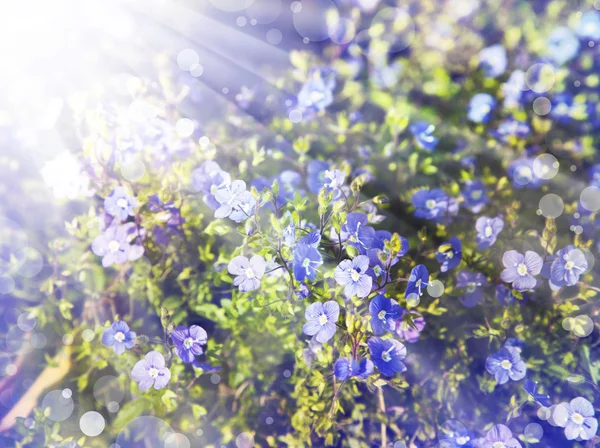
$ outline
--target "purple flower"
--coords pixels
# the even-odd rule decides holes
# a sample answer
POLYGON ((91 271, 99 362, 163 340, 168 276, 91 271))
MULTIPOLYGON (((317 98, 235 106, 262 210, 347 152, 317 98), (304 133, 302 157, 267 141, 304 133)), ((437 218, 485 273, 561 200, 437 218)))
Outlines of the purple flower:
POLYGON ((487 191, 483 184, 481 180, 467 182, 464 190, 462 193, 464 200, 465 206, 470 209, 474 213, 479 213, 483 207, 487 204, 489 200, 487 195, 487 191))
POLYGON ((312 113, 318 113, 333 103, 333 91, 336 85, 334 74, 331 70, 325 69, 315 69, 311 74, 311 78, 306 81, 298 95, 297 101, 299 109, 312 113))
POLYGON ((508 63, 506 50, 500 43, 483 49, 479 53, 480 64, 486 77, 496 78, 502 75, 506 70, 508 63))
POLYGON ((403 314, 406 316, 398 321, 396 327, 396 335, 400 338, 409 343, 413 343, 417 342, 420 336, 420 332, 424 329, 426 323, 421 314, 413 311, 409 311, 403 314), (409 318, 412 323, 412 326, 408 321, 409 318))
POLYGON ((437 221, 441 221, 444 217, 453 216, 458 212, 458 204, 455 198, 451 198, 442 189, 435 189, 429 190, 423 189, 414 193, 411 200, 416 209, 415 214, 416 217, 437 221))
POLYGON ((415 138, 418 147, 427 151, 430 152, 434 151, 439 141, 433 134, 435 130, 435 125, 420 121, 422 122, 413 123, 410 127, 411 132, 415 138))
POLYGON ((182 361, 188 364, 193 362, 195 358, 203 353, 203 350, 201 346, 206 344, 208 339, 206 331, 201 327, 197 325, 193 325, 190 327, 179 326, 171 333, 171 337, 176 347, 177 354, 182 361))
POLYGON ((348 299, 355 296, 362 298, 367 296, 371 290, 373 280, 367 273, 369 266, 369 258, 364 255, 360 255, 351 260, 343 260, 336 268, 334 272, 334 277, 338 284, 344 287, 345 294, 348 299))
POLYGON ((92 243, 92 250, 94 254, 103 257, 102 262, 102 266, 107 267, 116 264, 122 264, 128 261, 133 261, 138 259, 144 254, 144 248, 139 244, 130 245, 130 241, 136 237, 136 226, 133 222, 128 224, 112 226, 107 228, 105 232, 94 239, 92 243))
POLYGON ((522 446, 518 440, 514 438, 510 429, 504 425, 500 424, 494 426, 487 432, 486 436, 482 441, 481 448, 497 448, 501 447, 506 448, 521 448, 522 446))
POLYGON ((586 399, 582 397, 577 397, 570 401, 570 403, 561 403, 555 408, 552 416, 557 425, 564 428, 565 437, 569 440, 591 440, 595 435, 598 428, 598 422, 595 416, 595 411, 593 405, 586 399))
POLYGON ((152 351, 145 355, 144 359, 137 362, 131 372, 132 379, 138 383, 140 390, 144 391, 153 386, 156 390, 164 388, 170 380, 171 374, 165 363, 165 360, 162 354, 156 351, 152 351))
POLYGON ((396 328, 396 322, 400 317, 402 313, 402 309, 395 300, 388 298, 381 294, 379 294, 371 300, 369 307, 369 313, 371 317, 370 321, 373 332, 376 335, 381 335, 387 332, 393 332, 396 328))
POLYGON ((216 200, 220 205, 215 211, 215 218, 223 218, 228 217, 234 221, 239 223, 245 220, 254 213, 254 209, 256 205, 256 201, 250 192, 246 190, 246 185, 244 181, 240 180, 234 180, 231 184, 217 190, 214 195, 216 200))
POLYGON ((324 303, 316 302, 308 306, 305 312, 305 317, 307 321, 303 327, 303 333, 310 336, 316 336, 316 341, 320 343, 324 343, 330 340, 334 335, 336 331, 336 323, 339 317, 340 308, 336 301, 328 301, 324 303))
POLYGON ((491 115, 497 104, 497 101, 490 94, 484 93, 477 93, 471 99, 468 108, 468 119, 475 123, 486 123, 490 120, 491 115))
POLYGON ((130 216, 134 216, 134 207, 136 206, 135 199, 127 194, 127 193, 123 187, 120 186, 113 189, 109 196, 105 198, 104 203, 105 211, 112 216, 120 221, 125 221, 130 216))
POLYGON ((294 260, 293 264, 294 276, 297 281, 301 282, 306 279, 310 280, 314 280, 316 276, 316 271, 323 263, 322 257, 317 248, 311 246, 305 243, 299 242, 294 249, 294 260))
POLYGON ((308 287, 305 283, 299 283, 295 291, 295 295, 297 300, 303 300, 307 298, 311 295, 310 289, 308 287))
POLYGON ((130 330, 129 326, 123 321, 113 322, 113 324, 103 332, 102 339, 102 344, 108 347, 112 347, 115 353, 118 355, 122 354, 127 349, 133 348, 136 337, 136 333, 130 330))
POLYGON ((532 251, 528 251, 523 255, 515 250, 511 250, 504 253, 502 261, 505 267, 501 274, 501 279, 505 282, 512 283, 514 289, 518 291, 523 291, 533 289, 536 284, 536 280, 534 276, 539 274, 542 268, 543 262, 542 258, 536 253, 532 251))
POLYGON ((521 360, 519 351, 513 347, 504 346, 496 353, 489 356, 486 361, 486 370, 495 377, 498 384, 505 384, 510 379, 513 381, 518 381, 524 378, 526 374, 526 367, 525 362, 521 360))
POLYGON ((449 241, 441 245, 440 246, 436 254, 436 260, 441 263, 440 272, 447 272, 448 270, 456 268, 460 263, 462 259, 462 244, 460 239, 456 237, 452 237, 449 241))
POLYGON ((517 299, 513 293, 511 289, 502 284, 496 285, 496 298, 499 304, 506 306, 513 304, 517 299))
POLYGON ((536 189, 547 181, 542 178, 538 177, 534 172, 533 166, 534 160, 533 158, 521 157, 511 163, 508 168, 508 174, 512 181, 515 188, 521 188, 526 186, 531 189, 536 189))
POLYGON ((345 173, 339 170, 326 170, 325 175, 325 181, 324 185, 327 189, 328 193, 330 192, 334 192, 334 196, 340 188, 344 185, 345 177, 345 173))
POLYGON ((368 226, 368 219, 365 214, 358 212, 352 212, 347 215, 346 222, 342 225, 340 233, 340 238, 348 244, 358 250, 360 254, 365 255, 368 249, 372 247, 376 233, 373 227, 368 226))
POLYGON ((465 294, 461 301, 464 306, 471 308, 475 306, 483 300, 483 292, 481 288, 489 283, 488 282, 486 276, 480 272, 475 273, 467 270, 462 270, 457 277, 457 288, 465 288, 465 294))
POLYGON ((258 289, 265 271, 265 261, 263 257, 255 254, 250 260, 244 256, 237 256, 230 261, 228 265, 228 270, 230 274, 236 276, 233 282, 233 286, 239 286, 239 290, 242 292, 247 292, 258 289))
POLYGON ((588 263, 583 252, 571 245, 570 245, 557 252, 555 260, 552 262, 550 276, 552 283, 557 286, 572 286, 578 283, 580 277, 588 268, 588 263))
POLYGON ((339 381, 344 381, 352 377, 357 377, 363 379, 365 379, 373 373, 374 369, 374 365, 372 361, 366 358, 362 359, 360 362, 356 360, 345 357, 340 357, 334 364, 334 374, 339 381))
POLYGON ((490 218, 486 216, 483 216, 478 218, 475 226, 477 233, 476 239, 478 244, 478 248, 482 250, 486 249, 494 245, 499 234, 503 230, 504 224, 502 217, 490 218))
POLYGON ((371 337, 367 342, 373 362, 382 374, 386 376, 393 376, 397 373, 405 372, 407 368, 402 361, 406 357, 407 351, 405 345, 394 339, 389 339, 383 340, 378 337, 371 337))
POLYGON ((429 282, 429 275, 426 267, 422 264, 414 267, 411 271, 407 285, 405 293, 405 297, 407 298, 412 295, 416 295, 420 296, 423 294, 422 287, 426 287, 429 282))
POLYGON ((215 193, 220 189, 222 189, 231 184, 231 177, 227 172, 223 171, 217 163, 213 161, 205 161, 191 173, 191 187, 193 191, 203 193, 203 202, 213 210, 217 209, 222 205, 215 199, 215 193))

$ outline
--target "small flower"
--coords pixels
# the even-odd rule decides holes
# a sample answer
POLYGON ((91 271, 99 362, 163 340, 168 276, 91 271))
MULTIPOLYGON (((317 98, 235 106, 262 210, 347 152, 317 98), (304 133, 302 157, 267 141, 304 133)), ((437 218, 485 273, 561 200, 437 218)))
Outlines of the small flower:
POLYGON ((340 238, 348 244, 358 250, 360 254, 365 255, 368 248, 371 248, 376 233, 373 227, 368 226, 368 218, 365 214, 357 212, 347 214, 346 221, 341 227, 340 238))
POLYGON ((191 188, 193 191, 203 193, 203 200, 207 206, 214 210, 218 209, 221 205, 215 197, 215 193, 220 189, 222 189, 231 184, 231 177, 227 172, 223 171, 217 163, 213 161, 205 161, 191 173, 191 188))
POLYGON ((465 188, 462 193, 464 200, 465 206, 470 209, 474 213, 479 213, 484 206, 488 203, 488 198, 487 191, 480 179, 475 181, 470 181, 466 183, 465 188))
POLYGON ((396 328, 396 322, 400 317, 403 311, 396 301, 388 298, 381 294, 379 294, 371 300, 369 307, 369 313, 371 317, 370 321, 373 332, 376 335, 381 335, 386 332, 393 332, 396 328))
POLYGON ((518 291, 523 291, 533 289, 536 284, 536 280, 534 276, 539 274, 542 268, 543 262, 542 258, 536 253, 532 251, 528 251, 523 255, 513 249, 504 253, 502 261, 505 267, 501 274, 501 279, 508 283, 512 283, 514 289, 518 291))
POLYGON ((426 267, 422 264, 414 267, 411 271, 407 285, 405 293, 405 297, 407 298, 412 295, 416 295, 421 296, 423 293, 422 288, 427 286, 429 282, 429 275, 426 267))
POLYGON ((567 27, 558 27, 551 32, 547 40, 547 51, 550 58, 559 65, 562 65, 576 57, 579 51, 580 44, 576 35, 567 27))
POLYGON ((496 285, 496 298, 499 304, 506 306, 510 305, 516 302, 518 299, 513 293, 511 289, 502 284, 496 285))
POLYGON ((294 293, 296 297, 296 299, 301 300, 303 300, 307 298, 311 295, 310 289, 308 287, 305 283, 299 283, 294 293))
POLYGON ((437 221, 441 221, 444 217, 453 216, 458 212, 458 205, 456 199, 449 197, 442 189, 435 189, 429 190, 423 189, 414 193, 411 200, 416 209, 415 214, 416 217, 437 221))
POLYGON ((550 277, 553 284, 557 286, 572 286, 578 283, 580 277, 588 268, 588 263, 583 252, 571 245, 569 245, 556 253, 556 257, 551 266, 551 272, 550 277))
POLYGON ((537 402, 541 405, 545 407, 551 407, 552 403, 549 395, 545 394, 541 394, 537 392, 538 386, 537 388, 537 383, 529 379, 525 379, 523 386, 523 388, 527 393, 531 399, 537 402))
POLYGON ((136 237, 136 226, 133 222, 127 224, 108 227, 105 232, 94 239, 92 243, 92 250, 94 254, 103 257, 102 262, 102 266, 107 267, 116 264, 121 264, 139 259, 144 254, 144 248, 139 244, 130 244, 130 241, 136 237))
POLYGON ((493 111, 497 104, 496 99, 489 94, 485 93, 478 93, 471 98, 468 108, 468 119, 475 123, 487 123, 490 119, 493 111))
POLYGON ((332 192, 336 193, 344 184, 345 178, 345 173, 339 170, 326 170, 325 175, 325 181, 324 185, 327 189, 328 192, 332 192))
POLYGON ((482 441, 481 448, 522 448, 522 446, 518 440, 514 438, 510 429, 504 425, 499 424, 493 426, 487 433, 485 438, 482 441))
POLYGON ((130 330, 129 326, 123 321, 113 322, 112 325, 103 332, 102 339, 102 344, 108 347, 112 347, 115 353, 118 355, 122 354, 127 349, 133 348, 136 337, 136 333, 130 330))
POLYGON ((317 248, 301 242, 296 245, 294 252, 294 260, 293 264, 294 276, 297 281, 301 282, 306 279, 310 280, 314 280, 316 276, 316 271, 323 263, 322 257, 317 248))
POLYGON ((140 390, 144 391, 153 386, 156 390, 164 388, 170 380, 171 376, 170 370, 166 367, 165 360, 162 354, 156 351, 152 351, 145 355, 144 359, 137 362, 131 372, 132 379, 138 383, 140 390))
POLYGON ((179 326, 171 333, 171 337, 176 347, 177 354, 182 361, 187 364, 192 363, 196 357, 203 353, 203 350, 201 346, 206 344, 208 339, 206 331, 201 327, 197 325, 192 325, 191 327, 179 326))
POLYGON ((344 287, 345 294, 348 299, 352 297, 357 296, 361 298, 366 296, 370 293, 373 279, 367 273, 369 266, 369 258, 364 255, 360 255, 351 260, 343 260, 336 268, 334 272, 334 277, 338 284, 344 287))
POLYGON ((318 194, 321 189, 325 184, 327 180, 326 176, 326 172, 329 170, 330 166, 328 162, 320 160, 312 160, 308 162, 306 169, 307 173, 306 181, 309 191, 314 194, 318 194))
POLYGON ((254 213, 254 209, 256 205, 256 201, 250 192, 246 190, 246 185, 244 181, 240 180, 234 180, 231 184, 217 190, 214 195, 216 200, 221 206, 215 210, 215 218, 223 218, 228 217, 234 221, 239 223, 245 220, 254 213))
POLYGON ((508 109, 515 109, 519 107, 523 97, 523 93, 527 88, 525 80, 525 73, 521 70, 514 70, 511 74, 506 82, 501 87, 504 97, 504 107, 508 109))
POLYGON ((440 272, 447 272, 448 270, 456 268, 460 263, 462 259, 462 244, 460 239, 456 237, 452 237, 449 241, 441 245, 440 246, 436 254, 436 260, 441 263, 440 272))
POLYGON ((374 369, 374 365, 372 361, 366 358, 362 359, 360 362, 356 360, 345 357, 340 357, 334 364, 334 374, 339 381, 344 381, 352 377, 357 377, 361 379, 365 379, 373 373, 374 369))
POLYGON ((510 379, 513 381, 518 381, 524 378, 526 374, 526 367, 525 362, 521 360, 519 351, 512 347, 508 347, 504 346, 496 353, 489 356, 486 361, 486 370, 495 377, 498 384, 505 384, 510 379))
POLYGON ((465 288, 465 294, 461 301, 463 305, 469 308, 474 307, 483 300, 483 292, 481 288, 488 284, 487 278, 484 274, 477 272, 476 273, 466 270, 462 270, 457 277, 457 288, 465 288))
POLYGON ((481 50, 479 54, 480 64, 486 77, 496 78, 504 74, 508 64, 506 49, 500 44, 487 47, 481 50))
POLYGON ((236 276, 233 282, 233 286, 239 286, 239 290, 242 292, 247 292, 255 290, 259 287, 265 271, 265 261, 263 257, 255 254, 250 260, 244 256, 237 256, 230 261, 228 265, 228 270, 230 274, 236 276))
POLYGON ((316 302, 308 306, 305 312, 305 317, 307 321, 303 327, 303 333, 310 336, 315 336, 317 342, 324 343, 330 340, 334 335, 336 331, 336 323, 339 317, 340 308, 337 302, 333 301, 328 301, 324 303, 316 302))
POLYGON ((400 338, 409 343, 413 343, 417 342, 420 336, 420 332, 424 329, 426 323, 422 315, 414 311, 409 311, 404 313, 404 317, 397 322, 396 329, 396 335, 400 338), (412 325, 408 322, 412 322, 412 325))
POLYGON ((134 207, 136 206, 135 199, 127 194, 124 188, 119 186, 113 189, 109 196, 104 199, 104 208, 107 213, 120 221, 125 221, 130 216, 134 216, 134 207))
POLYGON ((407 368, 402 361, 406 356, 407 352, 406 347, 401 343, 394 339, 389 339, 383 340, 378 337, 371 337, 367 342, 373 362, 382 374, 386 376, 393 376, 397 373, 405 372, 407 368))
POLYGON ((431 124, 424 122, 417 122, 410 126, 410 130, 413 135, 414 136, 418 146, 420 148, 430 152, 434 151, 439 141, 433 134, 435 130, 435 126, 431 124))
POLYGON ((484 216, 478 218, 475 226, 477 233, 476 239, 478 244, 478 248, 482 250, 486 249, 494 245, 499 234, 503 230, 504 222, 501 217, 491 218, 484 216))
POLYGON ((531 133, 531 129, 527 123, 527 122, 518 120, 512 117, 509 117, 501 122, 498 127, 495 131, 491 131, 490 134, 504 142, 508 142, 510 138, 522 138, 526 137, 531 133))
POLYGON ((318 69, 313 71, 310 78, 303 86, 297 97, 298 107, 302 110, 314 113, 319 113, 333 103, 333 91, 336 85, 334 74, 327 70, 322 69, 318 69))
POLYGON ((570 401, 570 403, 561 403, 555 408, 552 416, 557 425, 564 428, 565 437, 569 440, 591 440, 595 435, 598 428, 598 422, 595 416, 594 406, 586 399, 582 397, 577 397, 570 401))

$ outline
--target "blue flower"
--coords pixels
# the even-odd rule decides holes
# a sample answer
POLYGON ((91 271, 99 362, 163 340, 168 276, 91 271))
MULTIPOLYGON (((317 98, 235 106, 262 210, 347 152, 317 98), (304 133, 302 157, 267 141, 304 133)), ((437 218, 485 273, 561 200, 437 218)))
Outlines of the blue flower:
POLYGON ((414 136, 418 146, 420 148, 430 152, 434 151, 437 145, 439 140, 432 135, 435 130, 435 125, 424 122, 418 122, 410 125, 410 130, 413 135, 414 136))
POLYGON ((552 101, 552 107, 550 111, 550 116, 557 122, 564 125, 571 123, 575 118, 587 116, 586 105, 584 102, 575 103, 573 96, 567 92, 562 92, 553 96, 552 101))
POLYGON ((520 354, 515 348, 504 346, 496 353, 489 356, 486 360, 486 370, 495 377, 498 384, 504 384, 510 379, 513 381, 518 381, 524 378, 526 374, 526 367, 525 362, 521 360, 520 354))
POLYGON ((325 184, 327 182, 326 173, 329 170, 330 166, 328 162, 320 160, 312 160, 308 162, 306 170, 307 170, 307 175, 306 182, 309 189, 313 194, 318 194, 321 189, 325 184))
POLYGON ((590 178, 591 185, 595 186, 599 188, 600 188, 600 164, 595 164, 588 170, 588 174, 590 178))
POLYGON ((372 361, 366 358, 363 359, 359 362, 356 360, 345 357, 340 357, 334 364, 334 374, 337 379, 341 381, 344 381, 352 377, 357 377, 363 379, 365 379, 373 373, 374 369, 374 365, 372 361))
POLYGON ((550 58, 559 65, 562 65, 576 57, 579 51, 579 41, 577 37, 569 28, 563 27, 558 27, 552 31, 547 40, 547 51, 550 58))
POLYGON ((479 213, 489 200, 486 189, 480 179, 475 181, 469 181, 466 183, 464 191, 462 193, 464 200, 465 206, 470 209, 474 213, 479 213))
POLYGON ((136 363, 131 372, 132 379, 138 383, 140 390, 144 391, 153 386, 156 390, 164 388, 170 380, 171 376, 170 370, 166 366, 165 360, 162 354, 156 351, 151 351, 141 360, 136 363))
POLYGON ((333 103, 333 91, 336 85, 334 73, 328 70, 317 69, 312 72, 310 78, 306 81, 298 95, 298 107, 302 110, 311 113, 317 113, 322 111, 327 107, 333 103))
POLYGON ((242 292, 247 292, 258 289, 265 271, 265 261, 263 257, 255 254, 250 260, 244 256, 238 256, 229 261, 228 268, 229 273, 236 276, 233 282, 233 286, 239 286, 239 290, 242 292))
POLYGON ((406 367, 403 361, 407 353, 406 347, 401 343, 394 339, 389 339, 383 340, 378 337, 371 337, 367 343, 373 362, 382 374, 390 377, 395 375, 395 373, 400 373, 406 371, 406 367))
POLYGON ((134 207, 136 206, 135 199, 128 194, 124 188, 119 186, 113 189, 109 196, 104 199, 104 207, 106 212, 120 221, 125 221, 130 216, 134 216, 134 207))
POLYGON ((414 193, 412 197, 412 204, 416 207, 415 214, 416 217, 437 221, 441 221, 444 217, 457 215, 458 209, 458 204, 455 198, 451 198, 442 189, 435 189, 429 190, 423 189, 414 193))
POLYGON ((510 429, 504 425, 499 424, 493 426, 487 433, 485 438, 481 440, 480 448, 522 448, 522 446, 518 440, 514 438, 510 429))
POLYGON ((525 379, 523 386, 523 388, 532 399, 537 402, 541 405, 545 407, 551 407, 552 403, 549 395, 545 394, 541 394, 537 392, 537 383, 529 379, 525 379))
POLYGON ((311 295, 310 289, 308 287, 305 283, 299 283, 297 287, 296 288, 295 293, 296 299, 301 300, 303 300, 307 298, 311 295))
POLYGON ((527 123, 523 121, 518 120, 512 117, 510 117, 500 122, 500 123, 495 131, 491 131, 490 134, 504 142, 508 142, 510 138, 522 138, 527 137, 531 133, 531 129, 527 123))
POLYGON ((482 216, 477 219, 475 226, 477 233, 476 240, 478 244, 478 248, 482 250, 486 249, 494 245, 499 234, 503 230, 504 222, 501 217, 491 218, 486 216, 482 216))
POLYGON ((490 119, 493 112, 497 104, 496 99, 489 94, 485 93, 478 93, 471 98, 468 109, 468 119, 473 122, 478 123, 487 123, 490 119))
POLYGON ((527 186, 527 188, 536 189, 547 181, 535 175, 533 168, 534 159, 527 157, 520 157, 512 162, 509 166, 508 171, 508 175, 512 180, 514 187, 518 189, 527 186))
POLYGON ((518 291, 523 291, 533 289, 537 282, 534 276, 538 275, 542 269, 543 261, 541 257, 536 253, 532 251, 526 251, 525 256, 515 250, 511 250, 504 253, 502 261, 505 267, 501 274, 501 279, 508 283, 512 283, 514 289, 518 291))
POLYGON ((459 271, 457 278, 457 288, 465 288, 465 294, 461 301, 464 306, 471 308, 482 302, 484 298, 482 288, 488 284, 486 276, 480 272, 475 273, 468 270, 459 271))
MULTIPOLYGON (((279 191, 275 201, 278 208, 283 207, 287 202, 292 200, 297 192, 302 196, 304 196, 306 192, 298 187, 302 182, 302 176, 297 172, 290 170, 285 170, 270 180, 263 177, 255 178, 250 184, 260 191, 266 188, 270 189, 276 179, 277 179, 279 191)), ((273 205, 270 201, 267 206, 273 209, 273 205)))
POLYGON ((108 347, 112 347, 115 353, 118 355, 122 354, 127 349, 133 348, 136 337, 136 333, 130 330, 129 326, 123 321, 113 322, 113 324, 103 332, 102 339, 102 344, 108 347))
POLYGON ((310 336, 315 336, 317 342, 324 343, 330 340, 336 332, 336 323, 339 317, 340 308, 337 302, 333 301, 328 301, 324 303, 316 302, 308 306, 305 312, 305 317, 307 321, 303 327, 303 333, 310 336))
POLYGON ((327 189, 327 193, 334 192, 334 198, 340 189, 343 185, 345 180, 345 173, 339 170, 325 170, 325 181, 324 185, 327 189))
POLYGON ((205 330, 201 327, 197 325, 192 325, 191 327, 179 326, 171 333, 171 337, 175 345, 177 354, 182 361, 187 364, 191 363, 195 360, 195 356, 200 356, 203 352, 202 345, 207 344, 208 336, 205 330))
POLYGON ((505 341, 504 346, 506 347, 510 347, 515 348, 520 354, 525 346, 525 342, 522 339, 516 338, 509 338, 505 341))
POLYGON ((508 64, 506 49, 500 44, 495 44, 497 45, 490 46, 483 49, 479 52, 480 65, 486 77, 496 78, 504 74, 508 64))
POLYGON ((214 195, 216 201, 220 204, 219 208, 215 210, 215 218, 223 218, 228 217, 234 221, 239 223, 245 220, 254 213, 254 209, 256 205, 256 201, 250 192, 246 190, 246 185, 244 181, 240 180, 234 180, 231 184, 217 190, 214 195))
POLYGON ((595 41, 600 40, 600 15, 595 11, 588 11, 582 15, 576 29, 576 32, 579 37, 585 39, 593 40, 595 41))
POLYGON ((296 245, 294 252, 294 260, 293 264, 294 276, 297 281, 301 282, 306 279, 311 280, 315 280, 317 268, 323 264, 323 259, 317 248, 301 242, 296 245))
POLYGON ((203 193, 203 200, 207 206, 214 210, 218 209, 221 204, 215 199, 215 193, 220 189, 222 189, 231 184, 231 177, 227 172, 223 171, 217 163, 213 161, 205 161, 191 173, 191 189, 195 192, 203 193))
POLYGON ((583 252, 571 245, 569 245, 556 253, 556 257, 551 265, 550 279, 555 286, 572 286, 577 284, 581 275, 587 271, 588 267, 588 263, 583 252))
POLYGON ((411 271, 407 285, 405 293, 405 297, 408 298, 409 296, 416 295, 420 296, 423 294, 422 287, 426 287, 429 282, 429 275, 426 267, 422 264, 414 267, 411 271))
POLYGON ((144 247, 140 244, 131 244, 130 242, 137 237, 137 227, 133 222, 128 224, 112 226, 106 229, 104 233, 96 237, 92 243, 92 250, 95 255, 102 256, 102 266, 107 267, 116 264, 121 264, 139 259, 144 254, 144 247))
POLYGON ((299 244, 304 244, 314 248, 318 247, 321 240, 321 235, 319 231, 318 230, 314 230, 307 234, 302 238, 300 239, 299 244))
POLYGON ((342 225, 340 235, 341 239, 358 250, 360 254, 365 255, 368 249, 371 248, 376 233, 374 229, 368 225, 368 219, 365 214, 357 212, 352 212, 347 215, 346 222, 342 225))
POLYGON ((369 307, 369 312, 371 317, 370 321, 373 332, 376 335, 381 335, 387 332, 395 332, 397 320, 401 317, 403 310, 397 303, 395 300, 388 298, 381 294, 379 294, 371 300, 369 307))
POLYGON ((421 314, 414 311, 409 311, 403 310, 403 316, 397 323, 395 332, 398 337, 409 343, 414 343, 418 341, 420 336, 420 333, 424 328, 426 324, 425 320, 421 314))
POLYGON ((337 283, 344 287, 344 293, 348 299, 355 296, 362 298, 367 296, 371 290, 373 280, 367 273, 369 266, 369 258, 364 255, 360 255, 351 260, 346 259, 340 262, 334 272, 334 277, 337 283))
POLYGON ((521 70, 516 70, 510 74, 508 79, 501 87, 504 97, 504 107, 510 109, 514 109, 519 107, 523 97, 523 93, 527 88, 525 80, 525 73, 521 70))
POLYGON ((462 243, 460 239, 456 237, 452 237, 449 241, 440 245, 436 254, 436 260, 441 263, 440 272, 447 272, 448 270, 456 268, 460 263, 462 259, 462 243))
POLYGON ((557 426, 564 428, 565 437, 569 440, 590 440, 596 435, 598 427, 598 421, 595 417, 595 413, 594 406, 586 399, 582 397, 577 397, 570 401, 570 403, 560 403, 554 410, 552 417, 557 426))
POLYGON ((505 306, 512 305, 517 299, 513 293, 511 289, 502 284, 496 285, 496 299, 500 305, 505 306))

